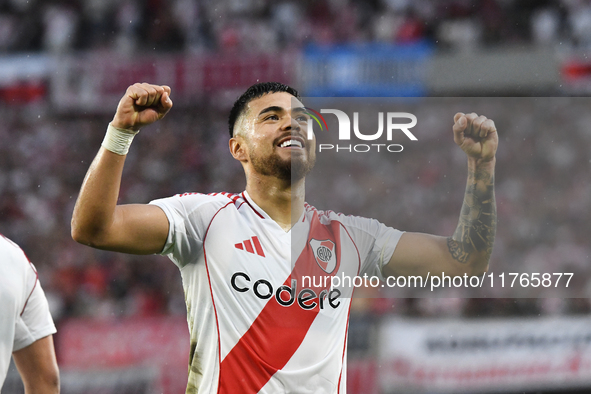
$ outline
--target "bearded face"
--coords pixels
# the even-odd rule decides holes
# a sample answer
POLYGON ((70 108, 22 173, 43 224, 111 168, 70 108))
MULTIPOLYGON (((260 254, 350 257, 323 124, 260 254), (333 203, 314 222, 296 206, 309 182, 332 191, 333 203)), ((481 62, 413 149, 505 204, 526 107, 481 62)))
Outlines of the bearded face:
POLYGON ((281 92, 279 93, 269 93, 257 99, 251 101, 244 116, 239 122, 239 134, 246 148, 249 165, 245 164, 252 171, 261 175, 274 177, 286 181, 298 181, 305 177, 315 165, 315 139, 307 140, 305 132, 309 117, 300 102, 288 93, 281 92))
POLYGON ((250 157, 253 169, 259 174, 267 176, 273 176, 285 181, 297 181, 305 177, 311 171, 315 164, 315 155, 292 154, 291 157, 285 157, 275 149, 268 154, 264 155, 258 152, 252 144, 249 144, 250 157))

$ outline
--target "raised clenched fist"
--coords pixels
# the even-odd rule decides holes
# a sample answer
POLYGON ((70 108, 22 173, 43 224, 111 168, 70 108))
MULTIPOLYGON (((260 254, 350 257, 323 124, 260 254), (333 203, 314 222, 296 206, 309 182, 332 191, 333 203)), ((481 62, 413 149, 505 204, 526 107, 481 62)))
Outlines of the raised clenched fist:
POLYGON ((154 85, 146 83, 137 83, 129 87, 119 102, 116 113, 111 123, 114 127, 137 131, 142 127, 150 124, 164 117, 168 111, 172 108, 172 102, 170 98, 171 89, 167 86, 154 85))
POLYGON ((457 113, 454 117, 453 133, 455 142, 468 156, 481 162, 488 162, 494 160, 498 144, 498 137, 496 128, 494 122, 484 116, 479 116, 474 113, 467 114, 461 113, 457 113))

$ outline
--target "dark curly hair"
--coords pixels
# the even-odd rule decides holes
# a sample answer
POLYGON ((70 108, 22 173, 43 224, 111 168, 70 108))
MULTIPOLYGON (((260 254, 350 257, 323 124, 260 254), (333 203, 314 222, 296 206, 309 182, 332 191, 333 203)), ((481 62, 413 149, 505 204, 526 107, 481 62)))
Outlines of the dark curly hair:
POLYGON ((230 112, 228 121, 230 137, 232 138, 234 133, 234 127, 237 120, 244 110, 249 102, 255 99, 259 98, 268 93, 286 92, 299 99, 300 96, 297 90, 284 84, 276 82, 262 82, 251 86, 236 100, 230 112))

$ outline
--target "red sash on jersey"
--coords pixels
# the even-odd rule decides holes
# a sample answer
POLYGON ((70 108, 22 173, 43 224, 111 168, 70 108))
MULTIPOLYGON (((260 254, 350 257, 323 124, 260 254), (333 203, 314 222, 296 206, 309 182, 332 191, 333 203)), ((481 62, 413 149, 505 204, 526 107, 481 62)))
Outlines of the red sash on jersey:
MULTIPOLYGON (((303 276, 315 277, 323 277, 335 274, 339 269, 341 257, 340 238, 340 223, 335 221, 328 226, 320 224, 317 212, 314 212, 306 245, 295 264, 291 274, 284 282, 284 286, 291 286, 291 280, 295 278, 298 284, 295 302, 289 306, 282 306, 276 301, 275 297, 271 297, 249 329, 221 362, 218 394, 243 394, 258 393, 275 373, 284 367, 299 347, 319 312, 319 305, 309 310, 302 309, 297 301, 297 295, 301 289, 303 276), (320 267, 316 260, 310 243, 312 239, 333 241, 336 246, 336 268, 329 274, 320 267)), ((326 286, 312 288, 317 295, 323 290, 330 290, 330 280, 326 286)), ((307 302, 308 306, 313 300, 318 304, 317 298, 307 302)))

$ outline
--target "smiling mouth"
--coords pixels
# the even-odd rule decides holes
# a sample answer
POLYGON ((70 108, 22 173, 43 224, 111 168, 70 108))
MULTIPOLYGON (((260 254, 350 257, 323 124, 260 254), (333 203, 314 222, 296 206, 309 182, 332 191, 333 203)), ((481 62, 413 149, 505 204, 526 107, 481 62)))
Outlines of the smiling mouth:
POLYGON ((279 145, 280 148, 303 148, 303 144, 299 141, 294 139, 290 139, 285 141, 280 144, 279 145))

